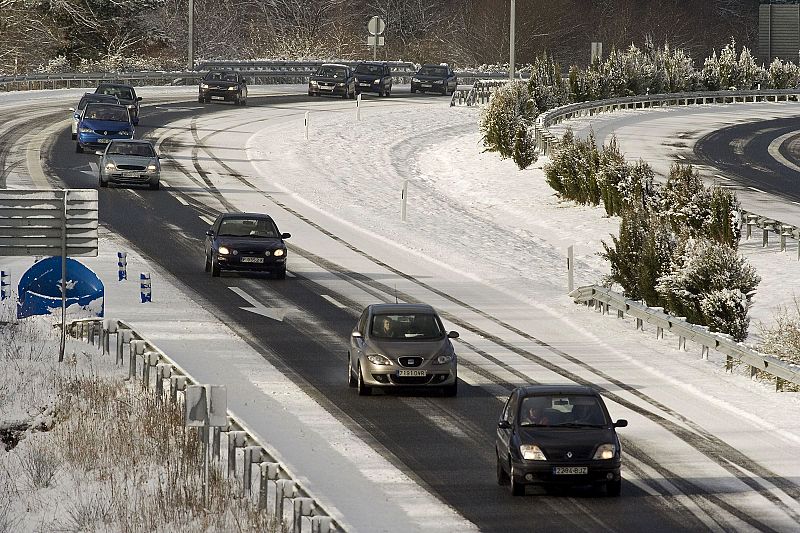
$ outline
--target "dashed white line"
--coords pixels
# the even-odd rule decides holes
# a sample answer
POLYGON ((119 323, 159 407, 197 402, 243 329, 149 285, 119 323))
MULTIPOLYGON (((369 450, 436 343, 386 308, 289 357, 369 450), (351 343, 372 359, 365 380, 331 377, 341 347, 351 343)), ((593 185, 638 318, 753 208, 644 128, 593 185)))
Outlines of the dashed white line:
POLYGON ((164 179, 160 179, 160 185, 166 187, 170 187, 170 184, 166 181, 164 179))
POLYGON ((730 178, 728 178, 719 174, 718 174, 714 176, 716 177, 727 181, 730 181, 730 178))
POLYGON ((187 206, 189 205, 187 201, 182 198, 182 196, 176 195, 175 196, 175 197, 179 202, 185 206, 187 206))
POLYGON ((324 294, 321 294, 321 297, 335 306, 343 309, 347 306, 343 304, 332 297, 328 295, 324 294))
POLYGON ((292 278, 296 278, 297 276, 291 272, 287 270, 286 274, 287 276, 292 278))
POLYGON ((213 225, 213 221, 207 217, 203 215, 199 215, 199 218, 210 225, 213 225))
POLYGON ((755 191, 763 194, 767 194, 766 192, 757 188, 748 186, 747 188, 748 188, 755 191))

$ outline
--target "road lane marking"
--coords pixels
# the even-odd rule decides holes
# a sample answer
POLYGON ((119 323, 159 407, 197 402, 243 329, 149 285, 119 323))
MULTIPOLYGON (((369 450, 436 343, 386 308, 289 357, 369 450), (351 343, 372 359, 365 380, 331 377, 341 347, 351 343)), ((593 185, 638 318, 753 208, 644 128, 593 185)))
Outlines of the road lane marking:
POLYGON ((330 296, 326 294, 321 294, 321 297, 335 306, 343 309, 348 307, 330 296))
POLYGON ((748 188, 755 191, 764 194, 768 194, 764 191, 754 187, 749 186, 746 188, 748 188))
POLYGON ((780 148, 787 139, 794 136, 797 136, 797 132, 793 131, 778 137, 773 140, 768 147, 768 153, 780 164, 796 171, 800 172, 800 166, 793 163, 783 156, 780 152, 780 148))
POLYGON ((205 222, 210 225, 213 225, 213 221, 207 217, 203 215, 199 215, 199 218, 205 222))
POLYGON ((728 181, 730 181, 730 178, 724 176, 719 174, 716 174, 715 177, 728 181))
POLYGON ((277 321, 282 322, 288 309, 282 308, 268 308, 239 287, 227 287, 232 291, 251 304, 252 307, 241 307, 239 308, 277 321))
POLYGON ((179 202, 185 206, 187 206, 189 205, 187 201, 180 195, 175 195, 175 197, 179 202))
POLYGON ((287 270, 286 273, 287 276, 293 278, 297 278, 297 275, 296 275, 291 272, 287 270))

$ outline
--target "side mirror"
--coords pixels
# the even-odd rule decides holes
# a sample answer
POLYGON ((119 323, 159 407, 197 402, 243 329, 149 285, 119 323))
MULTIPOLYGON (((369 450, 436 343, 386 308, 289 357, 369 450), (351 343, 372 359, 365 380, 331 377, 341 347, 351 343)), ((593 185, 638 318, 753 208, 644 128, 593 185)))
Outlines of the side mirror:
POLYGON ((142 97, 137 97, 136 101, 137 100, 138 101, 142 101, 142 97))
POLYGON ((70 107, 69 110, 73 112, 75 111, 75 108, 74 107, 70 107))
POLYGON ((624 419, 620 419, 615 422, 614 422, 613 426, 616 428, 620 428, 627 427, 628 425, 628 421, 624 419))
POLYGON ((282 233, 281 236, 282 239, 287 239, 291 237, 291 234, 289 233, 282 233))
POLYGON ((511 429, 511 424, 506 420, 500 420, 498 423, 498 428, 501 429, 511 429))
POLYGON ((95 151, 95 153, 97 156, 102 156, 104 155, 104 151, 100 150, 95 151))
POLYGON ((354 338, 362 338, 362 334, 358 331, 353 331, 351 335, 353 339, 354 338))
POLYGON ((448 338, 459 338, 459 333, 456 331, 449 331, 447 335, 448 338))
POLYGON ((214 233, 213 230, 207 230, 205 233, 206 236, 213 237, 214 233))

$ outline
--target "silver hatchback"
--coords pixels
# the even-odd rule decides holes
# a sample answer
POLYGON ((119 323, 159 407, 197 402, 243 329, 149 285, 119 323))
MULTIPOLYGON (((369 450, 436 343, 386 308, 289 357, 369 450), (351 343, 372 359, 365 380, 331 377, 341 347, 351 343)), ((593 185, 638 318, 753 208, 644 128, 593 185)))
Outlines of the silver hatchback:
POLYGON ((101 156, 99 164, 99 185, 106 188, 109 183, 115 183, 133 185, 148 185, 150 189, 156 190, 160 188, 160 173, 161 169, 158 155, 150 142, 145 140, 113 140, 106 146, 105 150, 97 151, 97 155, 101 156))
POLYGON ((371 304, 365 309, 351 335, 348 356, 348 385, 358 389, 359 395, 370 395, 373 388, 392 388, 403 387, 438 388, 447 396, 455 396, 457 392, 457 357, 450 339, 458 338, 459 334, 454 331, 446 332, 439 316, 431 306, 424 304, 371 304))

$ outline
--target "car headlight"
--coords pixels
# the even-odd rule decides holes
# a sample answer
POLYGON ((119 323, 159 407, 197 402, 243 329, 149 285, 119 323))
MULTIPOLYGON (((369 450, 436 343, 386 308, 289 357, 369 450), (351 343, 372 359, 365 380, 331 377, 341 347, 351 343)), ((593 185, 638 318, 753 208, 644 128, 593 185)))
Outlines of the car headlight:
POLYGON ((318 82, 314 80, 310 80, 309 85, 313 86, 317 86, 318 84, 318 82))
POLYGON ((392 365, 392 362, 386 357, 382 355, 378 354, 372 354, 367 356, 367 358, 370 362, 374 364, 383 366, 392 365))
POLYGON ((446 364, 451 362, 453 358, 451 355, 439 355, 434 359, 433 364, 441 365, 446 364))
POLYGON ((204 89, 208 89, 208 84, 202 83, 200 84, 200 88, 204 89))
POLYGON ((218 249, 218 253, 222 255, 226 255, 230 254, 230 249, 224 246, 220 246, 218 249))
POLYGON ((593 460, 608 460, 614 457, 616 452, 616 448, 615 444, 603 444, 598 447, 594 455, 593 460))
POLYGON ((116 167, 114 163, 112 162, 108 162, 107 164, 106 162, 105 169, 107 171, 112 171, 116 169, 116 167))
POLYGON ((94 132, 94 130, 90 128, 81 127, 79 130, 81 133, 90 133, 94 132))
POLYGON ((373 81, 373 84, 379 84, 381 80, 379 79, 377 79, 373 81))
POLYGON ((150 172, 156 172, 157 170, 157 166, 154 164, 149 164, 147 167, 147 171, 150 172))
POLYGON ((136 108, 135 104, 128 104, 130 105, 126 105, 127 109, 132 110, 134 110, 136 108))
POLYGON ((342 87, 346 84, 342 82, 335 84, 339 87, 342 87))
POLYGON ((410 80, 414 83, 418 83, 421 81, 417 78, 415 77, 410 80))
POLYGON ((547 459, 544 454, 541 450, 537 445, 520 445, 520 452, 524 460, 529 460, 546 461, 547 459))
POLYGON ((235 86, 231 86, 230 88, 229 86, 227 90, 231 91, 236 90, 237 90, 237 87, 235 86))
POLYGON ((281 249, 275 249, 273 253, 274 256, 279 257, 283 256, 285 254, 285 250, 281 249))
POLYGON ((79 120, 80 120, 80 115, 76 114, 73 115, 74 119, 79 120))

